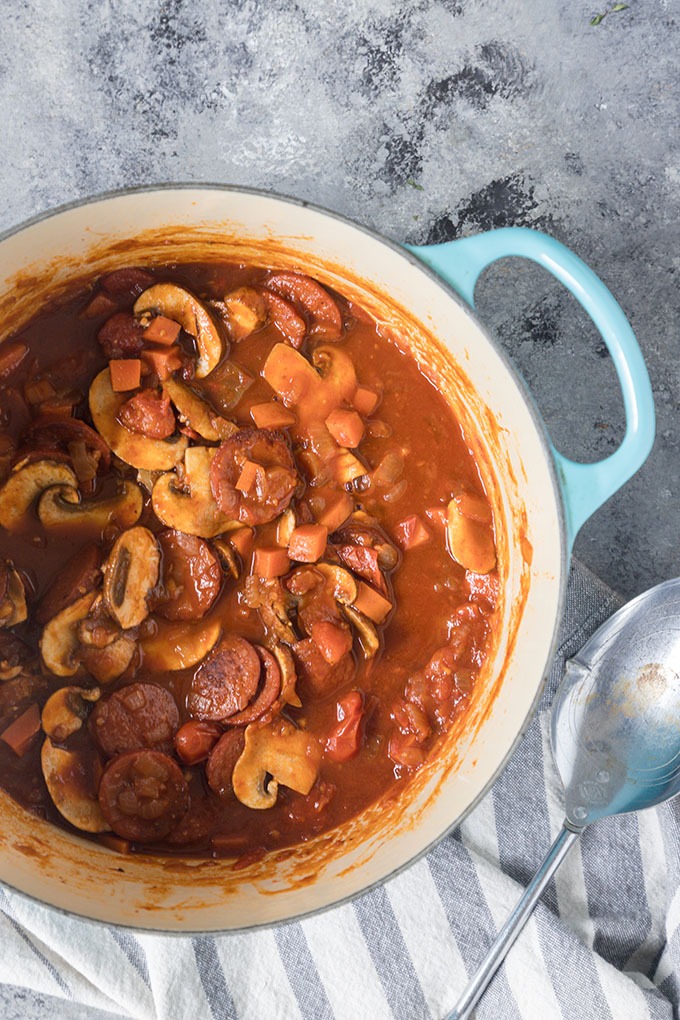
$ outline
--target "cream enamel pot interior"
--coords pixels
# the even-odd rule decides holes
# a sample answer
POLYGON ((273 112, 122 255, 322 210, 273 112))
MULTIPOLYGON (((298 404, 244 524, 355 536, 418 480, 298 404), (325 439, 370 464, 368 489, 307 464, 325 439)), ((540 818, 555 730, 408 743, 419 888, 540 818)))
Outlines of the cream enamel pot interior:
POLYGON ((297 267, 363 303, 403 347, 408 347, 452 403, 481 464, 486 488, 493 501, 503 579, 502 628, 461 730, 451 734, 437 756, 419 774, 399 802, 379 804, 348 825, 294 851, 278 852, 235 872, 230 861, 165 859, 121 855, 47 825, 0 794, 0 881, 40 901, 90 919, 160 931, 201 932, 238 929, 274 923, 325 908, 381 882, 426 851, 466 814, 490 786, 520 737, 540 695, 561 616, 571 542, 580 524, 640 466, 650 449, 655 427, 649 378, 631 330, 613 298, 584 264, 555 241, 528 230, 504 230, 432 248, 406 250, 329 212, 268 194, 218 187, 171 187, 116 194, 58 210, 0 238, 0 338, 32 316, 45 296, 86 272, 95 274, 125 264, 223 260, 297 267), (542 263, 568 286, 594 318, 610 350, 623 388, 628 430, 620 450, 599 465, 573 465, 554 451, 529 395, 471 309, 475 281, 486 264, 505 255, 522 255, 542 263))

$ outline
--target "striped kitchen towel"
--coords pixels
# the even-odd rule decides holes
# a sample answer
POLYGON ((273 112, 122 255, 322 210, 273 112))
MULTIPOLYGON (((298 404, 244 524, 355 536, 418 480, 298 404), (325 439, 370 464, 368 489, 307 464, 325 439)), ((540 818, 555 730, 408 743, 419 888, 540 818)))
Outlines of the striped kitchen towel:
MULTIPOLYGON (((499 781, 468 819, 427 857, 384 886, 351 903, 305 921, 245 935, 170 939, 95 927, 63 916, 1 889, 0 1015, 7 1020, 137 1018, 144 1020, 425 1020, 444 1018, 559 829, 563 815, 562 793, 549 748, 549 704, 563 673, 564 662, 618 606, 618 599, 582 566, 574 564, 556 660, 540 710, 499 781)), ((477 1009, 478 1020, 665 1020, 677 1015, 680 992, 680 804, 672 802, 656 809, 596 823, 573 849, 477 1009)))

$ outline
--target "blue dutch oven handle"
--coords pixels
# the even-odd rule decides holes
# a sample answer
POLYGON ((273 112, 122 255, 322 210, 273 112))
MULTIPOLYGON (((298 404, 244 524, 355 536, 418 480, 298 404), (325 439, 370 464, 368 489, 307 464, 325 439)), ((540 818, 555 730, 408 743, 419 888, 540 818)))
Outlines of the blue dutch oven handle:
POLYGON ((565 510, 569 550, 583 523, 641 467, 651 450, 655 432, 655 414, 650 380, 637 340, 621 308, 604 284, 583 261, 558 241, 537 231, 525 228, 504 228, 438 245, 408 246, 409 250, 454 288, 465 301, 474 307, 474 294, 477 281, 483 270, 496 260, 511 256, 519 256, 532 260, 546 269, 570 291, 589 315, 598 329, 611 355, 622 391, 626 418, 626 431, 623 441, 613 454, 596 463, 579 463, 565 457, 550 444, 560 483, 565 510))

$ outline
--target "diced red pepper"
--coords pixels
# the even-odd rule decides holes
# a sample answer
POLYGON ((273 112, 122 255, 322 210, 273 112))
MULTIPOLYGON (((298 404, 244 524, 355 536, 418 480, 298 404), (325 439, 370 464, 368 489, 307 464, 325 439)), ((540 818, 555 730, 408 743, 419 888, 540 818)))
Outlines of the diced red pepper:
POLYGON ((353 641, 349 630, 329 621, 318 621, 311 625, 311 636, 326 661, 331 665, 336 665, 351 650, 353 641))
POLYGON ((148 348, 142 351, 141 357, 144 361, 156 374, 160 382, 165 382, 175 371, 182 367, 182 360, 179 348, 175 347, 169 348, 148 348))
POLYGON ((228 534, 228 539, 230 543, 243 559, 251 552, 254 539, 254 529, 248 526, 244 526, 233 531, 228 534))
POLYGON ((185 764, 194 765, 206 759, 213 747, 222 735, 224 729, 214 722, 192 719, 182 725, 175 735, 175 748, 179 757, 185 764))
POLYGON ((360 726, 363 715, 363 697, 359 691, 351 691, 338 701, 336 710, 338 722, 326 742, 326 751, 327 757, 336 762, 345 762, 358 753, 360 746, 360 726))
POLYGON ((330 490, 324 508, 316 515, 318 523, 324 525, 328 530, 331 533, 338 529, 347 519, 353 511, 354 506, 352 498, 349 493, 335 490, 330 490))
POLYGON ((33 737, 39 732, 41 725, 41 717, 38 705, 33 703, 0 735, 0 737, 20 758, 27 751, 33 737))
POLYGON ((364 435, 364 425, 359 415, 354 411, 339 408, 331 412, 325 423, 331 435, 339 445, 351 449, 358 447, 364 435))
POLYGON ((256 491, 257 483, 259 478, 264 475, 264 470, 262 466, 254 462, 246 460, 242 468, 239 476, 235 484, 235 488, 241 492, 247 495, 256 491))
POLYGON ((363 582, 358 582, 358 594, 353 604, 354 608, 365 615, 375 623, 380 624, 385 618, 392 608, 392 603, 367 584, 363 582))
POLYGON ((430 533, 417 515, 411 515, 398 523, 395 527, 395 536, 398 543, 404 550, 412 549, 428 542, 431 537, 430 533))

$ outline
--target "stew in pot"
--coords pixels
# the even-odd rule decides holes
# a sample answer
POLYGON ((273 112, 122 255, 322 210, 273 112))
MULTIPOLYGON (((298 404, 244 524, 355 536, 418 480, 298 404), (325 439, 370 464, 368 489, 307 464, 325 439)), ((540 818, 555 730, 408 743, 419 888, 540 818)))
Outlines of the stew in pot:
POLYGON ((29 811, 120 850, 252 858, 253 854, 303 841, 354 816, 380 797, 404 787, 466 708, 494 628, 498 581, 492 513, 473 456, 449 405, 408 354, 363 309, 304 274, 238 265, 189 265, 122 269, 78 286, 0 345, 0 785, 29 811))

